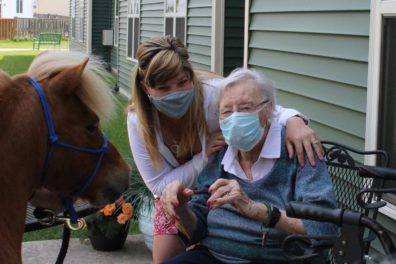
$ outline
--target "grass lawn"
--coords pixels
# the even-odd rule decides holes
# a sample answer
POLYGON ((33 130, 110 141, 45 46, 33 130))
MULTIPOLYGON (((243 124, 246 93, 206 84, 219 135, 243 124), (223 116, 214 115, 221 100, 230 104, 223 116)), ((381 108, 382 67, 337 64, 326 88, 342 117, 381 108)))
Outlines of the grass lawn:
POLYGON ((0 52, 0 69, 12 76, 16 74, 22 73, 26 71, 31 62, 34 58, 34 57, 41 52, 38 51, 11 51, 7 52, 0 52))
MULTIPOLYGON (((132 157, 129 146, 126 125, 126 118, 124 113, 127 103, 127 99, 117 93, 114 97, 116 108, 116 112, 114 116, 107 124, 103 124, 102 128, 109 139, 116 147, 125 158, 131 160, 132 157)), ((38 51, 14 51, 10 52, 0 52, 0 69, 6 72, 11 76, 17 74, 25 72, 35 56, 41 52, 38 51)), ((62 238, 63 226, 57 226, 37 231, 28 232, 24 234, 24 241, 51 239, 58 239, 62 238)), ((77 238, 85 238, 87 235, 87 230, 73 231, 71 236, 77 238)), ((133 223, 130 227, 130 233, 133 234, 139 233, 137 223, 133 223)), ((109 83, 109 87, 113 87, 114 78, 108 78, 105 80, 109 83)))
MULTIPOLYGON (((33 49, 33 43, 31 40, 23 41, 4 40, 0 40, 0 49, 2 48, 6 48, 25 49, 33 49)), ((62 40, 61 43, 61 49, 68 49, 69 47, 69 41, 67 40, 62 40)), ((42 49, 57 49, 59 48, 57 47, 54 48, 53 45, 42 45, 42 49)))

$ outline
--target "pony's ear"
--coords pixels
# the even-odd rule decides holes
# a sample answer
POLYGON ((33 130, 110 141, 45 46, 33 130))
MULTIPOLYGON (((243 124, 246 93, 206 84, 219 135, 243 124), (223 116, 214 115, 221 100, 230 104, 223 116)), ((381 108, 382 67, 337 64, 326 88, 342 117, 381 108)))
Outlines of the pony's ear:
POLYGON ((61 71, 49 81, 49 87, 54 90, 57 94, 63 94, 65 95, 73 93, 80 84, 81 82, 81 77, 84 70, 90 58, 86 58, 83 62, 78 65, 71 67, 65 69, 61 71))

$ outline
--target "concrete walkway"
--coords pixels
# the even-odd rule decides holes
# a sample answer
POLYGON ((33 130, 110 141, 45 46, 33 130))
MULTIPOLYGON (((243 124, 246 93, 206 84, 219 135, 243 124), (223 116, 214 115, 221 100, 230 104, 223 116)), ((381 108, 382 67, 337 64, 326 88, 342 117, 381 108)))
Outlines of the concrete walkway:
MULTIPOLYGON (((97 251, 92 248, 89 239, 82 241, 78 239, 71 239, 70 242, 68 251, 65 259, 64 264, 109 264, 152 264, 151 252, 146 246, 143 241, 143 237, 140 233, 139 235, 129 235, 123 249, 118 251, 108 252, 97 251)), ((51 264, 55 263, 57 257, 61 246, 61 240, 46 240, 40 241, 24 242, 22 246, 23 264, 51 264)))

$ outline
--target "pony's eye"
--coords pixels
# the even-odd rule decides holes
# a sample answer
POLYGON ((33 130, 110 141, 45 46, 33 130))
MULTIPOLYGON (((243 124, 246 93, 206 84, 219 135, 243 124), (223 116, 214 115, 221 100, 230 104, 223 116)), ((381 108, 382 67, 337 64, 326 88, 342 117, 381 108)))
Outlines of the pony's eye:
POLYGON ((94 124, 88 125, 86 128, 89 133, 94 133, 98 131, 98 124, 96 123, 94 124))

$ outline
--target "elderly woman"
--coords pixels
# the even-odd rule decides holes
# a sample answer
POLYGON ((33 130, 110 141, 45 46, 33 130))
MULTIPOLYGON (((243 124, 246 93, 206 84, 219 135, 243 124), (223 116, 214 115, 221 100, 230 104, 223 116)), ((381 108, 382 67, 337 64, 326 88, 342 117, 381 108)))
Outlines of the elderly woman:
POLYGON ((289 160, 285 140, 285 128, 280 125, 277 116, 273 116, 275 104, 274 89, 271 82, 263 75, 256 71, 247 69, 236 69, 224 80, 219 90, 219 106, 220 126, 225 139, 229 146, 224 148, 210 159, 208 164, 199 176, 196 191, 186 188, 178 180, 169 184, 162 194, 161 201, 169 216, 176 220, 179 229, 192 243, 201 242, 195 248, 179 255, 165 263, 282 263, 287 261, 280 247, 285 234, 303 234, 316 235, 336 232, 333 225, 319 222, 289 218, 283 210, 289 201, 299 201, 334 208, 335 200, 331 180, 324 162, 317 158, 315 167, 306 162, 303 167, 299 166, 297 159, 289 160))

